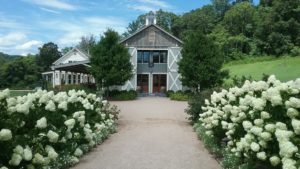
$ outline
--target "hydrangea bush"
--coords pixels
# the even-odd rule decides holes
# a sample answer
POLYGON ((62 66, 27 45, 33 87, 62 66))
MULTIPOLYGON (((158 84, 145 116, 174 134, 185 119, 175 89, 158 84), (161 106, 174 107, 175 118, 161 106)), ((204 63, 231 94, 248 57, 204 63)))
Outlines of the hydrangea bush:
POLYGON ((115 131, 115 120, 119 112, 116 107, 111 107, 108 102, 100 98, 93 94, 87 94, 83 91, 78 91, 72 90, 68 92, 61 92, 54 95, 54 92, 40 91, 23 96, 15 97, 10 97, 10 91, 7 89, 0 93, 0 169, 11 169, 18 168, 37 169, 44 168, 42 169, 64 168, 79 162, 78 158, 95 146, 103 141, 110 133, 115 131))
POLYGON ((228 90, 223 90, 219 93, 215 92, 211 95, 211 99, 205 101, 205 106, 202 107, 204 113, 200 114, 200 123, 206 130, 206 134, 216 138, 220 144, 226 142, 226 148, 237 156, 243 159, 261 162, 270 167, 288 169, 298 169, 300 166, 300 116, 300 79, 283 83, 276 79, 275 76, 270 76, 267 81, 252 81, 254 82, 246 81, 241 88, 235 87, 228 90))

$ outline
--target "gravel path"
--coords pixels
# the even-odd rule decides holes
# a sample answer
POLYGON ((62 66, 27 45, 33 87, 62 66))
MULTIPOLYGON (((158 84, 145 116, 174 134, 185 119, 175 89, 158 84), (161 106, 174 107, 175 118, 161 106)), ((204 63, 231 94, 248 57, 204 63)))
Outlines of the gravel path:
POLYGON ((181 102, 171 101, 166 98, 149 97, 145 98, 141 98, 135 101, 111 102, 118 106, 121 110, 118 129, 118 132, 113 135, 101 145, 96 148, 90 153, 84 156, 80 161, 81 162, 72 169, 217 169, 221 168, 220 166, 205 149, 193 131, 192 127, 188 123, 184 110, 187 106, 187 102, 181 102))

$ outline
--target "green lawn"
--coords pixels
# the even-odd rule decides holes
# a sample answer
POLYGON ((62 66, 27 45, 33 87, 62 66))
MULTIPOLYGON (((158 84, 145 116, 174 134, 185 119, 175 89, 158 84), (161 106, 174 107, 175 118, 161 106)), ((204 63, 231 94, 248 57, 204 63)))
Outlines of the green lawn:
POLYGON ((259 81, 262 77, 263 73, 266 74, 270 75, 274 74, 277 78, 278 79, 282 81, 286 81, 293 80, 297 78, 300 78, 300 57, 284 57, 286 58, 282 58, 270 61, 265 61, 253 63, 245 64, 229 64, 224 66, 224 69, 228 69, 230 72, 230 76, 232 77, 236 76, 240 77, 244 75, 245 76, 249 76, 249 75, 254 79, 259 81))
POLYGON ((33 92, 34 91, 26 90, 11 90, 10 92, 10 96, 14 97, 17 96, 23 96, 29 93, 33 92))

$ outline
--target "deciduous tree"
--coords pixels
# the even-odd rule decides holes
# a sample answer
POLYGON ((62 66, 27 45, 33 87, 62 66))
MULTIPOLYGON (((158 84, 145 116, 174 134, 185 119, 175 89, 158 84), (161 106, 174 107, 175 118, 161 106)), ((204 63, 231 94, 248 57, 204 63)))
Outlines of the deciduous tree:
POLYGON ((52 42, 50 42, 43 45, 43 46, 39 48, 39 54, 37 56, 37 63, 40 67, 42 72, 43 71, 50 70, 52 63, 62 56, 61 52, 58 50, 58 46, 52 42))

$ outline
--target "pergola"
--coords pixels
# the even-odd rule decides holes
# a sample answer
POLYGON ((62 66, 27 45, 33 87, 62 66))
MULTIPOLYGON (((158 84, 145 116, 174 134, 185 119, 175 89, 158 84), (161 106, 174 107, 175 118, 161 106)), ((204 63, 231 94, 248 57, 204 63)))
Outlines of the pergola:
POLYGON ((90 61, 88 60, 84 61, 80 61, 67 63, 66 64, 54 65, 51 67, 54 73, 52 75, 57 77, 52 79, 60 79, 58 83, 61 85, 64 84, 74 84, 89 83, 93 83, 95 82, 94 79, 90 73, 89 74, 89 69, 91 66, 89 65, 90 61))

